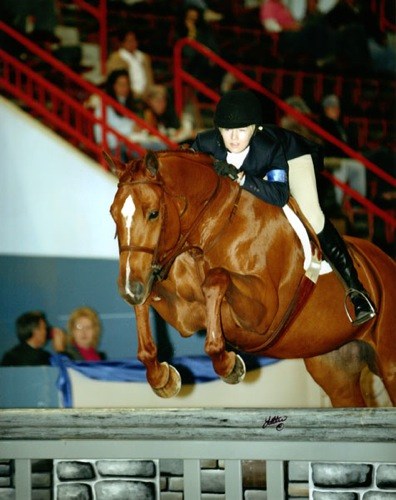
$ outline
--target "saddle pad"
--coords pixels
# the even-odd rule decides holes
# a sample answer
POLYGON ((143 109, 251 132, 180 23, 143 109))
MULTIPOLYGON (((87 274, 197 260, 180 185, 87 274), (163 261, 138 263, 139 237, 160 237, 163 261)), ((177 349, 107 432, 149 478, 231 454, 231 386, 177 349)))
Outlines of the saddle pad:
MULTIPOLYGON (((307 230, 300 219, 296 214, 290 207, 289 205, 286 205, 282 208, 289 222, 296 233, 301 243, 303 249, 304 255, 304 263, 303 265, 305 271, 310 267, 310 265, 312 258, 312 250, 307 230)), ((333 270, 326 260, 322 260, 319 275, 327 274, 333 270)))

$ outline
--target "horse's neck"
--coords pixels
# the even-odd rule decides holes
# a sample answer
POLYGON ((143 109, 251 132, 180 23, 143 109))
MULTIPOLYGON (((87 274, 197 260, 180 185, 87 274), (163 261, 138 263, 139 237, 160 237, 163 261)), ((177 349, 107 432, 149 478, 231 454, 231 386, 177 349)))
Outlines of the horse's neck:
POLYGON ((192 232, 189 239, 190 243, 201 248, 206 252, 216 249, 221 242, 239 241, 240 237, 245 242, 255 244, 260 241, 260 253, 268 255, 272 261, 281 248, 287 257, 289 265, 299 267, 299 263, 303 261, 303 251, 296 234, 281 208, 264 202, 245 190, 241 189, 236 183, 223 180, 218 194, 213 201, 207 207, 196 230, 192 232))
POLYGON ((210 244, 214 237, 221 231, 224 226, 228 225, 238 207, 238 203, 240 198, 240 187, 235 183, 230 182, 229 180, 220 178, 218 185, 211 186, 211 192, 207 194, 204 203, 201 201, 191 212, 191 219, 197 221, 196 227, 191 231, 190 242, 198 245, 204 248, 208 243, 210 244))
POLYGON ((218 204, 218 200, 219 196, 224 197, 225 193, 221 186, 224 179, 219 178, 215 171, 210 168, 206 165, 202 165, 198 162, 187 163, 183 162, 176 162, 167 166, 161 173, 167 187, 167 190, 179 207, 179 211, 181 215, 181 231, 184 233, 191 231, 192 227, 196 227, 209 209, 214 203, 218 204))

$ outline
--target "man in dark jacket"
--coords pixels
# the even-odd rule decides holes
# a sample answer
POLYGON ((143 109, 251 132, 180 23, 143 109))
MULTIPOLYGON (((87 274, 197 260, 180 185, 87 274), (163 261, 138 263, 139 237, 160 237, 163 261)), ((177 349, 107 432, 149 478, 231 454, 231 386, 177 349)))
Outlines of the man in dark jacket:
POLYGON ((16 319, 16 332, 20 343, 10 350, 5 353, 1 362, 1 366, 27 366, 50 365, 50 360, 51 354, 43 348, 47 340, 47 324, 45 316, 41 311, 31 311, 23 314, 16 319))

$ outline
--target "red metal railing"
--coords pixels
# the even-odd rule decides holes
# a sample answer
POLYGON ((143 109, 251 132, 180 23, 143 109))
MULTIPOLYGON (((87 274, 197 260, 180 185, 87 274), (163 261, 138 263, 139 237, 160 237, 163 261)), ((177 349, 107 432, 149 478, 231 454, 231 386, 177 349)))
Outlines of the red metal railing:
MULTIPOLYGON (((182 51, 184 46, 188 45, 218 65, 227 72, 233 74, 235 78, 248 87, 269 99, 278 107, 295 118, 325 140, 331 142, 345 152, 347 156, 357 159, 369 170, 392 186, 396 188, 396 179, 384 171, 361 154, 334 137, 309 118, 287 104, 276 95, 256 82, 220 57, 207 47, 191 39, 185 38, 176 42, 174 49, 174 83, 176 112, 180 115, 182 111, 184 95, 183 86, 190 85, 215 103, 220 99, 220 95, 193 77, 183 69, 183 62, 182 51)), ((381 218, 392 227, 396 227, 396 219, 373 203, 345 184, 337 180, 331 175, 326 173, 327 177, 336 185, 340 187, 349 195, 361 204, 367 211, 381 218)))
POLYGON ((389 31, 396 32, 396 23, 395 14, 396 10, 395 7, 394 0, 379 0, 379 10, 380 26, 381 30, 385 31, 389 31))
POLYGON ((108 134, 114 135, 122 146, 140 155, 146 151, 142 146, 123 136, 107 124, 106 117, 106 108, 110 106, 126 117, 136 122, 138 126, 160 139, 165 144, 172 149, 178 146, 131 111, 123 107, 104 92, 72 71, 64 64, 1 21, 0 30, 21 44, 33 54, 56 70, 63 83, 62 88, 52 83, 45 78, 11 55, 0 49, 0 60, 1 64, 0 85, 8 93, 23 101, 37 115, 41 117, 59 133, 66 136, 73 144, 80 146, 106 168, 102 155, 103 149, 108 150, 107 138, 108 134), (97 95, 100 99, 102 108, 101 118, 97 118, 77 99, 68 90, 72 85, 76 94, 97 95), (100 125, 102 132, 102 143, 97 145, 93 137, 93 128, 95 124, 100 125))
MULTIPOLYGON (((133 120, 140 126, 159 138, 171 149, 178 146, 136 115, 122 106, 92 84, 84 80, 65 65, 22 35, 0 21, 0 30, 17 41, 60 73, 64 78, 89 94, 97 94, 102 100, 102 118, 96 118, 78 101, 34 72, 27 66, 0 49, 0 60, 2 64, 0 83, 7 92, 22 100, 40 116, 44 118, 58 130, 72 140, 77 145, 81 144, 86 150, 95 155, 99 162, 103 165, 102 150, 107 149, 106 134, 113 133, 122 144, 141 155, 145 151, 142 147, 121 136, 106 123, 106 107, 111 106, 119 112, 133 120), (96 145, 92 136, 92 129, 95 122, 102 127, 103 144, 96 145)), ((395 178, 386 173, 362 155, 331 136, 308 118, 289 106, 271 92, 222 59, 206 47, 192 40, 184 39, 177 42, 174 49, 174 76, 176 109, 180 113, 183 107, 183 85, 190 85, 216 103, 220 97, 217 93, 184 71, 182 65, 182 47, 187 43, 230 73, 247 86, 269 98, 281 109, 294 116, 302 123, 327 140, 334 143, 348 155, 361 161, 367 168, 394 187, 396 183, 395 178)), ((345 185, 341 188, 365 207, 368 212, 378 216, 395 228, 396 219, 345 185)), ((340 184, 334 181, 331 175, 331 179, 334 184, 340 184)))

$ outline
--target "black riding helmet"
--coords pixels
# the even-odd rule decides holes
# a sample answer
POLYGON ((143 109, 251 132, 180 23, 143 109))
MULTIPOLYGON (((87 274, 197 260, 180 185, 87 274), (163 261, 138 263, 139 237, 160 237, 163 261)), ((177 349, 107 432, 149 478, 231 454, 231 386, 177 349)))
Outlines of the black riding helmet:
POLYGON ((218 127, 231 129, 245 127, 251 125, 259 125, 262 121, 262 109, 260 100, 256 97, 254 93, 248 90, 232 90, 223 95, 223 96, 217 104, 214 116, 214 125, 218 127))

